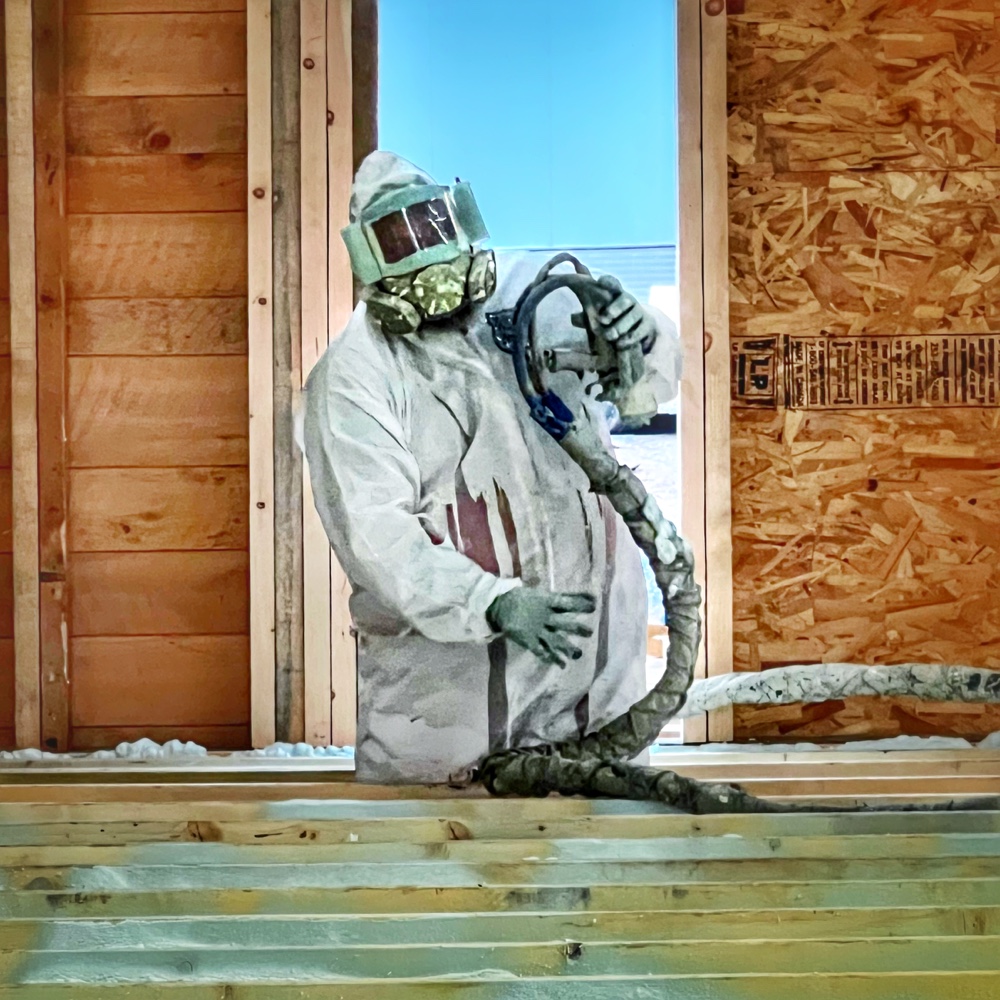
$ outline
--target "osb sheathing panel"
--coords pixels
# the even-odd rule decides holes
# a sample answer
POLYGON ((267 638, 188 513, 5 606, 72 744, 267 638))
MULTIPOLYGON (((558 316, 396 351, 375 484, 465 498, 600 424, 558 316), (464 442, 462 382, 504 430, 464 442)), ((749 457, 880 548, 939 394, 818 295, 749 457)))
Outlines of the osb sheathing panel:
MULTIPOLYGON (((993 0, 958 0, 952 3, 843 3, 748 0, 743 13, 730 15, 731 335, 880 335, 1000 330, 1000 164, 995 127, 1000 61, 993 0)), ((950 662, 1000 667, 1000 480, 999 409, 844 411, 733 410, 733 478, 735 666, 740 671, 798 662, 950 662)), ((819 705, 736 710, 737 738, 854 738, 937 733, 975 737, 1000 727, 1000 711, 974 706, 922 705, 911 700, 848 699, 819 705)))
POLYGON ((785 170, 872 168, 912 169, 951 168, 1000 164, 996 132, 998 99, 1000 95, 1000 40, 997 29, 995 0, 909 0, 846 2, 834 0, 748 0, 744 14, 730 17, 730 100, 737 110, 730 118, 731 134, 738 139, 738 165, 785 170))
POLYGON ((768 178, 739 175, 730 183, 731 331, 734 336, 786 334, 889 335, 896 333, 979 332, 1000 327, 1000 168, 987 168, 975 172, 782 173, 768 178))

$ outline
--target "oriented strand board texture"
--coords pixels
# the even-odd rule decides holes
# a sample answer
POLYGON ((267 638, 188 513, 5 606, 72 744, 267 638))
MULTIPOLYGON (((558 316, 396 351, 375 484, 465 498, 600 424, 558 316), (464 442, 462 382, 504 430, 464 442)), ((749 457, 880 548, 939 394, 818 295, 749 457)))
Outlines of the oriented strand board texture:
MULTIPOLYGON (((1000 330, 1000 166, 996 114, 1000 95, 1000 3, 990 0, 854 2, 750 0, 729 18, 731 333, 737 337, 783 334, 853 336, 1000 330)), ((733 472, 735 667, 741 671, 793 663, 842 660, 878 663, 921 661, 1000 666, 1000 409, 898 410, 844 412, 733 409, 733 472)), ((1000 713, 993 707, 920 704, 906 700, 849 699, 818 705, 736 710, 737 738, 786 739, 867 738, 909 733, 975 736, 1000 728, 1000 713)))
POLYGON ((245 4, 239 1, 193 3, 134 0, 68 0, 66 10, 67 277, 70 650, 72 745, 83 750, 145 735, 195 740, 212 747, 246 747, 249 734, 247 403, 245 4))
MULTIPOLYGON (((4 106, 0 115, 0 232, 0 748, 11 747, 14 741, 14 685, 13 652, 13 593, 11 495, 10 331, 8 243, 6 110, 4 106)), ((5 93, 5 69, 6 63, 4 46, 5 24, 2 5, 0 5, 0 99, 5 93)))

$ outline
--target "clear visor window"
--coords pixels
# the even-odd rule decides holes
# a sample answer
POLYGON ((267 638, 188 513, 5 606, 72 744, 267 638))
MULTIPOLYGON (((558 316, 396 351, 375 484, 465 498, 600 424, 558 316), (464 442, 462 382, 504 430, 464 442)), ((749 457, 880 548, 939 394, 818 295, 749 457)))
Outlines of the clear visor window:
POLYGON ((457 231, 445 199, 434 199, 429 201, 415 204, 382 217, 370 224, 386 264, 392 264, 401 261, 422 249, 457 241, 457 231))

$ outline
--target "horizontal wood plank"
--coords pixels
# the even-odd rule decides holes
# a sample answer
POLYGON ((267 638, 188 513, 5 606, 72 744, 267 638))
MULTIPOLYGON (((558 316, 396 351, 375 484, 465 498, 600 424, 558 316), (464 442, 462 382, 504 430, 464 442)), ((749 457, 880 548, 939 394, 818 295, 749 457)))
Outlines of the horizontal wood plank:
POLYGON ((73 671, 73 727, 116 727, 245 726, 249 719, 249 645, 246 636, 218 636, 159 637, 79 638, 72 641, 73 671))
MULTIPOLYGON (((616 1000, 621 997, 666 998, 676 1000, 818 1000, 840 995, 855 1000, 941 1000, 943 989, 966 1000, 994 1000, 1000 990, 1000 972, 877 972, 829 973, 820 978, 813 973, 702 974, 698 975, 652 974, 606 977, 568 976, 555 978, 499 973, 492 979, 481 973, 467 979, 388 981, 384 979, 341 981, 334 983, 310 982, 307 990, 310 1000, 520 1000, 578 1000, 582 997, 616 1000)), ((105 985, 45 985, 0 986, 0 1000, 105 1000, 109 990, 105 985)), ((220 993, 218 985, 147 982, 131 991, 147 1000, 218 1000, 220 993)), ((301 1000, 306 990, 299 984, 268 983, 239 985, 231 990, 232 1000, 301 1000)))
POLYGON ((68 340, 70 355, 155 355, 164 354, 187 355, 223 354, 245 355, 247 351, 247 307, 245 298, 226 298, 138 299, 86 299, 70 302, 68 312, 68 340))
POLYGON ((241 211, 246 207, 246 158, 239 154, 192 154, 70 157, 67 163, 67 211, 71 213, 119 213, 241 211))
POLYGON ((246 214, 241 212, 226 213, 172 214, 79 215, 68 218, 69 259, 67 280, 69 298, 122 297, 129 298, 246 295, 247 275, 246 214))
POLYGON ((66 20, 66 91, 68 95, 117 96, 223 94, 246 93, 246 14, 239 12, 211 12, 207 13, 122 14, 112 17, 93 15, 68 16, 66 20))
POLYGON ((73 636, 170 635, 194 635, 245 634, 248 629, 248 556, 245 552, 123 553, 77 553, 70 566, 71 618, 73 636))
POLYGON ((202 726, 187 725, 162 727, 145 724, 134 726, 90 727, 76 727, 73 731, 73 750, 85 752, 114 748, 123 742, 133 742, 145 738, 151 739, 161 744, 173 739, 192 741, 211 751, 243 750, 250 747, 249 722, 243 725, 227 726, 216 725, 202 726))
POLYGON ((79 97, 67 99, 65 110, 67 151, 70 156, 98 156, 158 154, 246 154, 246 98, 241 95, 228 96, 162 97, 79 97))
POLYGON ((67 15, 98 14, 196 12, 235 11, 245 11, 246 5, 245 0, 65 0, 65 11, 67 15))
POLYGON ((140 469, 76 469, 70 474, 69 547, 74 552, 157 550, 211 550, 246 549, 248 544, 247 516, 249 504, 247 469, 219 466, 215 468, 140 469))
MULTIPOLYGON (((877 908, 860 906, 834 910, 806 911, 795 909, 703 913, 685 910, 588 911, 585 921, 573 912, 450 914, 422 919, 407 915, 370 914, 318 919, 315 915, 256 917, 242 923, 247 936, 238 940, 266 941, 268 947, 352 946, 373 947, 401 944, 421 944, 432 947, 475 942, 520 943, 547 941, 609 942, 683 939, 714 940, 903 937, 963 937, 975 920, 978 932, 994 936, 1000 926, 1000 908, 877 908)), ((204 947, 233 946, 237 921, 224 918, 193 918, 165 921, 150 913, 148 917, 114 922, 77 920, 69 915, 35 923, 35 931, 46 934, 46 951, 73 951, 183 946, 195 941, 204 947)), ((23 923, 0 920, 0 939, 12 939, 25 929, 23 923)))
POLYGON ((240 357, 157 357, 153 358, 77 357, 69 359, 69 419, 70 465, 77 467, 246 465, 247 459, 247 387, 246 360, 240 357))
POLYGON ((382 889, 287 887, 274 890, 166 890, 157 892, 114 890, 96 896, 57 890, 57 880, 43 876, 45 888, 23 889, 0 898, 0 914, 21 918, 48 918, 70 910, 75 917, 115 919, 156 914, 163 917, 293 915, 297 914, 358 916, 368 914, 450 915, 458 919, 477 913, 500 912, 528 916, 547 911, 574 912, 581 916, 592 911, 636 912, 648 909, 662 912, 699 910, 706 917, 712 912, 740 910, 750 903, 762 908, 808 909, 823 906, 855 907, 880 891, 882 906, 996 906, 1000 881, 984 880, 971 885, 961 880, 944 881, 882 882, 870 886, 834 881, 689 884, 682 886, 591 885, 539 887, 527 886, 492 887, 412 888, 403 893, 382 889))

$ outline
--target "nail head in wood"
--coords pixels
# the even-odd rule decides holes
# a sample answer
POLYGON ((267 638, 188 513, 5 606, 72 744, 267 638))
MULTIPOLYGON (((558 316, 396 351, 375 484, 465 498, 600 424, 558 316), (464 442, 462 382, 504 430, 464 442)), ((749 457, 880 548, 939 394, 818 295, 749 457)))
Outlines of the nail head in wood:
POLYGON ((331 110, 327 110, 327 124, 332 125, 335 120, 335 113, 331 110))
POLYGON ((262 305, 266 305, 267 303, 267 298, 263 297, 261 297, 257 299, 258 303, 262 305))
POLYGON ((303 62, 303 66, 308 70, 312 70, 315 66, 315 61, 311 58, 306 58, 303 62))
POLYGON ((265 509, 266 505, 266 503, 262 501, 258 501, 256 505, 257 509, 265 509))
POLYGON ((725 0, 708 0, 705 5, 705 12, 711 16, 717 16, 726 10, 726 5, 725 0))
POLYGON ((253 189, 253 193, 254 197, 260 199, 264 197, 266 193, 265 188, 258 187, 253 189))

